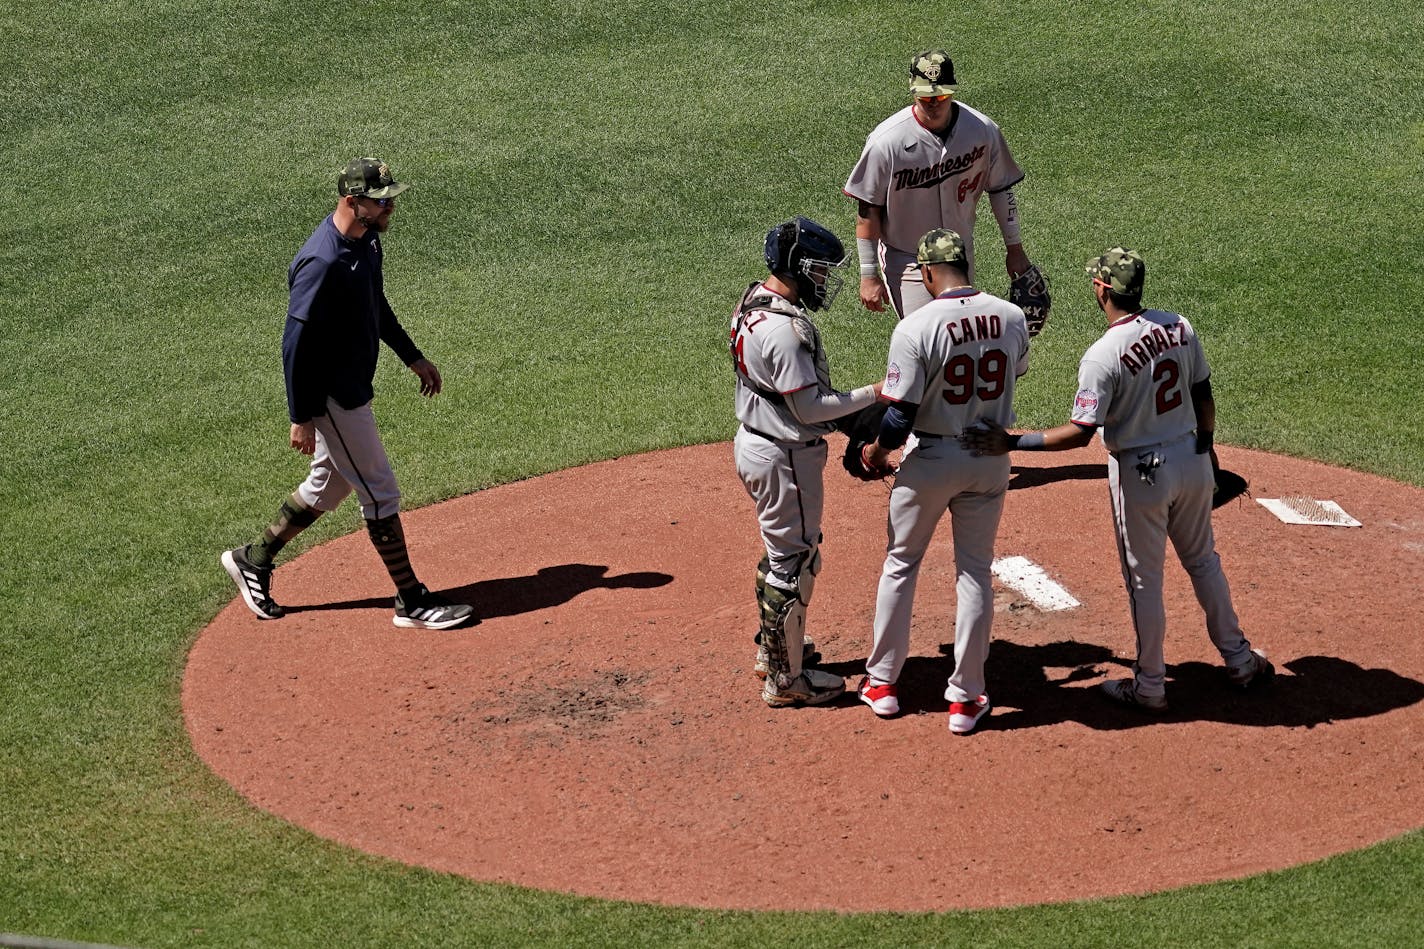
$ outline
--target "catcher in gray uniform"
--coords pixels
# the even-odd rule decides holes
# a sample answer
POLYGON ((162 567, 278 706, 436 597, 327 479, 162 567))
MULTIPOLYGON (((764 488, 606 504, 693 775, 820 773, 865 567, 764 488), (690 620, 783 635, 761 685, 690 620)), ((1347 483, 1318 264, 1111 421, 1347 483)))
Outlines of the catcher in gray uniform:
POLYGON ((735 407, 740 424, 734 443, 737 472, 754 502, 765 552, 757 571, 756 591, 760 616, 757 669, 766 676, 761 697, 771 707, 828 703, 845 691, 843 678, 809 666, 815 652, 805 634, 805 614, 819 573, 824 469, 829 451, 824 436, 835 428, 835 421, 875 402, 879 383, 843 393, 833 388, 820 335, 808 312, 828 307, 844 281, 832 271, 843 266, 846 255, 841 241, 829 230, 802 216, 772 227, 765 240, 765 259, 771 276, 750 285, 731 314, 729 345, 736 378, 735 407))
POLYGON ((1024 176, 1010 152, 999 126, 987 115, 955 99, 954 64, 945 50, 926 50, 911 58, 909 90, 915 101, 883 121, 870 134, 843 191, 857 202, 856 240, 860 267, 860 300, 869 310, 883 311, 887 299, 901 320, 932 299, 922 280, 915 256, 919 239, 931 229, 946 228, 962 236, 967 254, 967 279, 974 281, 974 231, 977 203, 986 192, 1007 249, 1006 265, 1011 279, 1009 300, 1024 311, 1031 337, 1037 335, 1048 318, 1051 302, 1046 279, 1024 252, 1014 187, 1024 176))

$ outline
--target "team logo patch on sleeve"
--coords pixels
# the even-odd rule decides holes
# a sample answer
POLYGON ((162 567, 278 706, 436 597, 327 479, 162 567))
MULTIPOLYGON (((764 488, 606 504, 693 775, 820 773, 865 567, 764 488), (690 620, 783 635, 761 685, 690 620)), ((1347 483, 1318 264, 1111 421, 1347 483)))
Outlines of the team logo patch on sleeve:
POLYGON ((1077 392, 1074 404, 1076 409, 1089 412, 1096 410, 1099 403, 1098 395, 1093 391, 1088 389, 1082 389, 1077 392))
POLYGON ((901 372, 897 363, 892 362, 888 367, 884 386, 884 391, 890 391, 898 388, 901 378, 901 372))

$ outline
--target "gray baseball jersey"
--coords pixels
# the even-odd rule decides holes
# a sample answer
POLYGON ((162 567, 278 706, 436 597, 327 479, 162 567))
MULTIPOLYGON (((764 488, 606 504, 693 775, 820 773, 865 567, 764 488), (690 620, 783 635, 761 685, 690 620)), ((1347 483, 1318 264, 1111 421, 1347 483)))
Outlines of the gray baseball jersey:
POLYGON ((746 427, 780 441, 802 442, 819 438, 833 430, 832 422, 806 423, 799 421, 784 402, 787 395, 815 385, 832 392, 828 362, 817 327, 800 307, 758 284, 742 299, 755 301, 753 308, 745 311, 740 303, 732 314, 730 343, 737 375, 736 416, 746 427))
POLYGON ((1189 322, 1178 313, 1149 309, 1114 322, 1100 339, 1089 348, 1080 362, 1079 383, 1071 417, 1074 422, 1103 426, 1104 444, 1112 452, 1166 443, 1191 433, 1197 424, 1189 387, 1208 378, 1210 369, 1199 340, 1189 322))
POLYGON ((992 627, 992 575, 993 548, 1010 474, 1008 456, 977 456, 962 447, 955 437, 969 424, 987 416, 1007 426, 1015 420, 1012 406, 1015 382, 1027 369, 1029 341, 1023 310, 1009 302, 969 287, 946 292, 899 322, 892 336, 883 396, 893 401, 917 403, 915 444, 902 461, 892 489, 888 518, 888 546, 877 593, 873 645, 865 667, 872 683, 896 683, 909 651, 912 609, 919 568, 940 519, 947 511, 951 514, 956 572, 955 669, 945 693, 950 702, 974 702, 985 690, 984 668, 992 627))
POLYGON ((1102 426, 1109 457, 1109 493, 1137 646, 1134 674, 1139 693, 1150 696, 1164 695, 1166 671, 1164 647, 1166 624, 1162 582, 1168 539, 1190 579, 1205 618, 1209 637, 1228 666, 1237 667, 1251 660, 1250 645, 1242 631, 1214 542, 1211 501, 1214 482, 1209 455, 1196 453, 1193 435, 1197 421, 1190 387, 1208 378, 1210 371, 1202 346, 1189 322, 1178 313, 1149 309, 1115 321, 1080 361, 1079 383, 1071 418, 1075 422, 1102 426))
POLYGON ((977 202, 983 193, 1007 190, 1025 176, 1013 159, 998 124, 982 113, 958 101, 945 137, 923 127, 909 105, 888 118, 872 131, 843 191, 858 200, 885 208, 882 240, 891 249, 912 255, 921 237, 934 228, 946 227, 959 233, 964 239, 972 274, 974 225, 977 202))
POLYGON ((1019 307, 996 296, 969 288, 950 290, 899 322, 892 335, 883 396, 890 401, 918 403, 915 431, 952 437, 980 418, 990 418, 1007 427, 1014 423, 1013 397, 1015 380, 1028 370, 1029 339, 1024 314, 1019 307))

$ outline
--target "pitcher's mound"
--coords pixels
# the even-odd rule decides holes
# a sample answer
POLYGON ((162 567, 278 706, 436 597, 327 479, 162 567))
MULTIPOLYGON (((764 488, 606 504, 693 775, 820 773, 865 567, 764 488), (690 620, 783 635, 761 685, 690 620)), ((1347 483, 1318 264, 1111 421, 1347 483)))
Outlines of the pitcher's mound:
MULTIPOLYGON (((1260 696, 1229 692, 1184 572, 1170 563, 1167 580, 1170 715, 1158 719, 1108 705, 1091 686, 1129 670, 1134 644, 1107 504, 1105 455, 1097 444, 1073 453, 1019 455, 995 552, 1032 560, 1082 606, 1048 613, 999 583, 988 675, 994 713, 968 738, 948 734, 943 686, 952 666, 954 575, 948 523, 942 523, 921 575, 899 719, 881 720, 851 695, 827 708, 769 710, 753 677, 754 573, 761 551, 750 502, 737 479, 726 443, 618 459, 482 492, 404 515, 415 564, 429 586, 475 605, 478 625, 439 633, 393 628, 389 581, 363 532, 323 545, 277 570, 273 595, 293 610, 284 620, 260 623, 237 599, 196 640, 182 685, 185 717, 198 755, 255 805, 331 839, 395 859, 486 880, 611 898, 706 907, 859 910, 946 910, 1139 893, 1281 868, 1370 844, 1416 827, 1424 794, 1424 605, 1424 491, 1365 475, 1224 446, 1222 463, 1248 477, 1255 497, 1336 500, 1363 528, 1289 526, 1248 498, 1216 512, 1217 541, 1247 635, 1276 662, 1277 681, 1260 696)), ((830 668, 856 682, 867 652, 885 534, 886 486, 854 482, 828 467, 824 562, 807 623, 830 668)))

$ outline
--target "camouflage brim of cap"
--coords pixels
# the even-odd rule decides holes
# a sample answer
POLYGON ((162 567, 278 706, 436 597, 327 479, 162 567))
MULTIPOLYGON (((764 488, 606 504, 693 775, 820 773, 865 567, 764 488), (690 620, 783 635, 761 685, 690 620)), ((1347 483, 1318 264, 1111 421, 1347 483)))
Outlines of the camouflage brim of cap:
POLYGON ((952 94, 956 83, 953 64, 948 53, 943 50, 928 50, 917 54, 912 59, 910 70, 910 91, 915 96, 930 96, 952 94))
POLYGON ((395 181, 387 164, 379 159, 368 157, 352 159, 341 171, 338 178, 338 193, 342 196, 361 196, 375 199, 393 197, 405 191, 409 185, 395 181))
POLYGON ((949 264, 963 267, 967 265, 967 253, 964 240, 959 233, 949 229, 937 228, 926 233, 920 240, 917 251, 917 262, 922 265, 933 264, 949 264))
POLYGON ((1087 262, 1085 269, 1089 276, 1106 284, 1113 292, 1129 296, 1138 296, 1142 293, 1145 277, 1145 262, 1137 251, 1118 246, 1111 248, 1101 255, 1087 262))

